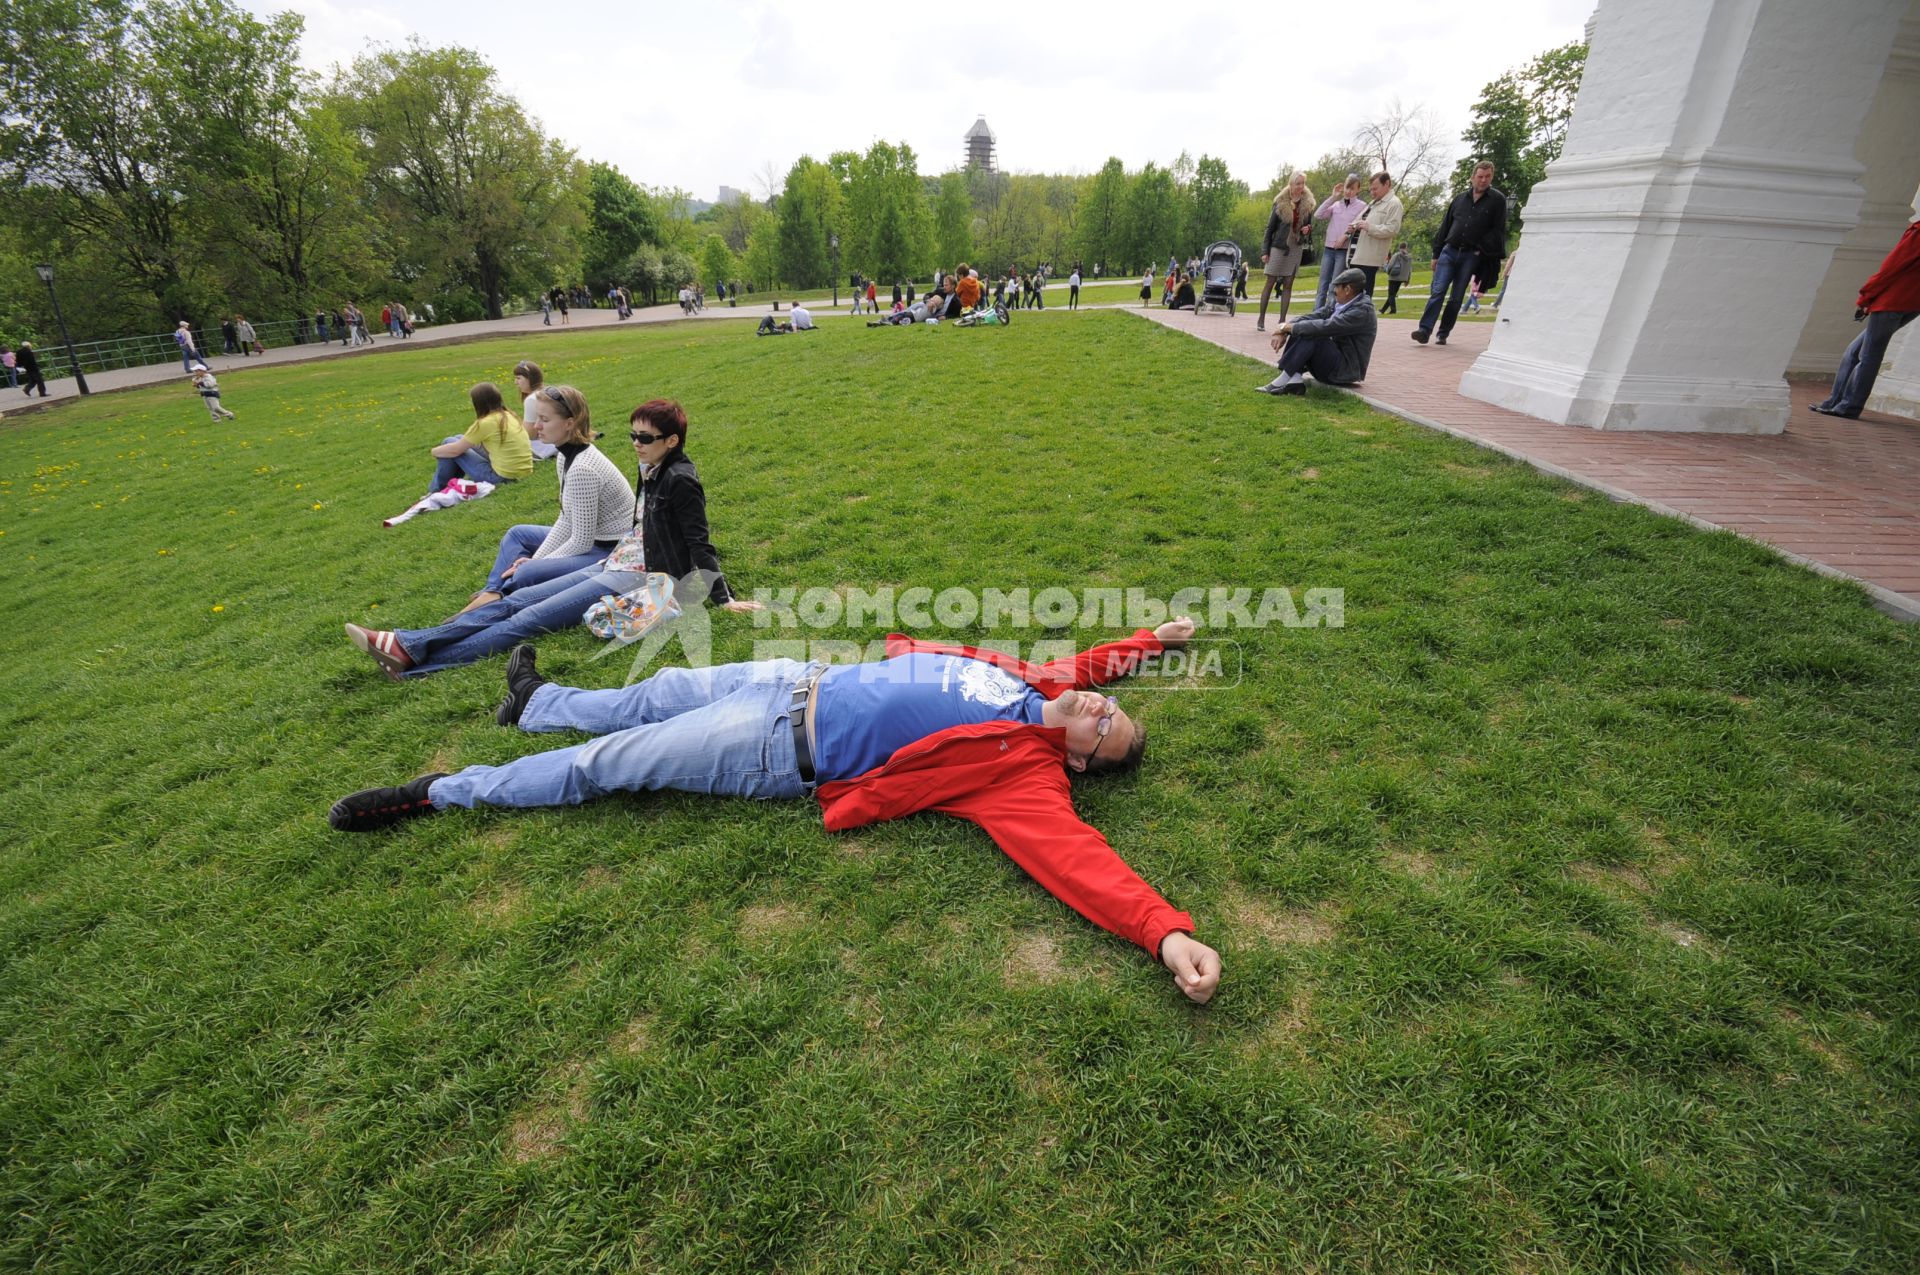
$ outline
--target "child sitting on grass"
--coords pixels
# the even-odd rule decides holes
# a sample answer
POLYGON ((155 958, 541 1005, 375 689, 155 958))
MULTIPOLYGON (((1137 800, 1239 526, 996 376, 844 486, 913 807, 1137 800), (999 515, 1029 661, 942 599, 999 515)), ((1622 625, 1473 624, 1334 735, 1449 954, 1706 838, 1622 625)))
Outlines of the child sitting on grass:
POLYGON ((212 420, 234 419, 236 414, 222 406, 217 380, 206 365, 202 363, 192 364, 191 378, 209 411, 212 420))
POLYGON ((470 399, 476 418, 464 434, 449 437, 430 451, 438 462, 430 492, 442 489, 450 480, 461 477, 493 484, 525 478, 534 470, 530 440, 524 425, 505 409, 500 391, 492 382, 481 382, 470 388, 470 399))

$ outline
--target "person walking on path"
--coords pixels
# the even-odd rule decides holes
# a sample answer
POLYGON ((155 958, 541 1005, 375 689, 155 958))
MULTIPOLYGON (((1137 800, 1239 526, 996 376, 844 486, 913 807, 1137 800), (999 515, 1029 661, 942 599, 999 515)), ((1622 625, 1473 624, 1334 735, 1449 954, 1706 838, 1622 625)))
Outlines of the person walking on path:
POLYGON ((1350 247, 1349 228, 1365 208, 1359 197, 1360 177, 1350 172, 1316 211, 1314 219, 1328 222, 1322 252, 1315 304, 1316 309, 1325 304, 1331 288, 1331 280, 1348 266, 1350 247))
POLYGON ((1290 309, 1292 288, 1310 238, 1315 203, 1303 172, 1295 171, 1274 198, 1263 242, 1262 255, 1264 282, 1256 324, 1256 331, 1264 331, 1269 299, 1277 289, 1281 294, 1279 313, 1281 321, 1286 322, 1290 309))
POLYGON ((1920 218, 1913 220, 1875 273, 1861 287, 1856 302, 1855 322, 1865 320, 1866 327, 1845 350, 1828 400, 1810 407, 1815 413, 1848 419, 1858 418, 1870 397, 1891 338, 1920 314, 1920 218))
POLYGON ((48 391, 38 358, 30 342, 22 341, 17 349, 15 356, 19 375, 25 395, 30 398, 36 386, 42 398, 48 397, 48 391))
POLYGON ((540 297, 540 307, 542 314, 542 321, 544 326, 551 326, 553 307, 551 293, 543 292, 540 297))
POLYGON ((223 354, 230 356, 239 351, 237 325, 232 317, 224 317, 221 323, 221 332, 223 344, 223 354))
POLYGON ((255 353, 265 354, 264 348, 258 340, 256 330, 243 313, 236 316, 236 328, 242 354, 250 358, 255 353))
POLYGON ((1411 339, 1424 346, 1432 336, 1442 346, 1457 321, 1470 279, 1492 280, 1506 256, 1508 212, 1505 194, 1493 187, 1494 165, 1484 159, 1474 166, 1468 188, 1458 193, 1450 204, 1433 243, 1433 271, 1428 302, 1411 339))
POLYGON ((204 361, 196 346, 188 321, 183 319, 179 321, 173 336, 182 358, 183 371, 191 373, 194 363, 204 361))
POLYGON ((1139 292, 1142 307, 1146 308, 1150 305, 1151 295, 1154 279, 1154 269, 1150 266, 1143 274, 1139 292))
POLYGON ((1372 175, 1369 189, 1370 201, 1354 223, 1350 264, 1362 271, 1366 278, 1365 292, 1370 302, 1374 295, 1377 275, 1387 261, 1388 250, 1401 228, 1404 217, 1403 203, 1394 192, 1391 176, 1385 170, 1372 175))
POLYGON ((891 636, 884 661, 839 666, 779 659, 712 667, 665 669, 631 686, 599 691, 568 688, 539 676, 531 647, 516 651, 507 666, 507 696, 494 721, 530 733, 579 731, 597 738, 562 748, 347 795, 329 809, 330 827, 360 833, 460 808, 576 805, 622 792, 671 790, 754 799, 817 800, 825 828, 836 832, 934 809, 974 823, 1044 889, 1090 921, 1138 946, 1165 968, 1184 997, 1201 1004, 1213 997, 1221 977, 1220 953, 1195 939, 1193 917, 1176 909, 1125 863, 1102 834, 1078 816, 1072 797, 1073 777, 1136 769, 1145 753, 1146 733, 1110 696, 1094 689, 1138 671, 1147 658, 1188 644, 1194 624, 1184 617, 1058 661, 1032 665, 1000 652, 891 636))
POLYGON ((1080 265, 1076 263, 1069 277, 1069 310, 1077 309, 1082 281, 1080 265))
POLYGON ((1402 286, 1410 279, 1412 271, 1411 259, 1406 244, 1401 242, 1386 264, 1386 274, 1388 282, 1388 292, 1386 304, 1381 310, 1382 315, 1397 313, 1397 295, 1402 286))
POLYGON ((19 376, 17 362, 17 356, 12 348, 0 348, 0 369, 4 369, 10 388, 18 388, 19 376))

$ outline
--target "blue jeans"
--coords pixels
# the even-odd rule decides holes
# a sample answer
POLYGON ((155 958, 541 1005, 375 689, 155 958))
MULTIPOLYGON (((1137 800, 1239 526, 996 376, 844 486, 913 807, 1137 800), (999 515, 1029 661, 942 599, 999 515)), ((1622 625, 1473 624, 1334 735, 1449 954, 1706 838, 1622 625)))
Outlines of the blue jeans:
POLYGON ((193 363, 198 359, 198 353, 182 343, 180 350, 183 363, 183 371, 191 372, 193 363))
POLYGON ((549 557, 524 563, 509 580, 503 574, 520 558, 530 558, 552 529, 542 525, 520 524, 513 526, 502 536, 494 565, 483 588, 494 593, 516 590, 576 572, 605 558, 609 545, 585 554, 549 557))
POLYGON ((495 602, 464 612, 431 629, 395 631, 397 639, 415 663, 406 676, 421 676, 478 661, 541 634, 564 630, 580 624, 587 609, 602 596, 639 587, 645 577, 636 573, 598 571, 597 565, 521 588, 495 602))
POLYGON ((634 685, 610 690, 580 690, 549 684, 536 690, 521 715, 520 728, 532 732, 579 730, 599 737, 583 744, 527 756, 502 766, 473 766, 434 782, 428 792, 435 808, 483 806, 530 807, 579 804, 613 792, 664 789, 760 799, 801 797, 807 790, 798 773, 789 718, 792 691, 811 666, 783 659, 699 669, 666 669, 634 685))
POLYGON ((1431 332, 1435 331, 1435 319, 1439 318, 1438 333, 1443 336, 1448 335, 1456 323, 1477 258, 1477 253, 1467 248, 1445 248, 1435 257, 1429 299, 1418 325, 1420 331, 1431 332))
POLYGON ((1830 395, 1822 406, 1856 416, 1870 397, 1887 348, 1893 336, 1918 316, 1920 312, 1899 312, 1883 311, 1868 314, 1862 331, 1849 345, 1843 356, 1830 395))
POLYGON ((1349 257, 1350 249, 1327 247, 1322 249, 1322 259, 1319 279, 1316 292, 1315 309, 1325 305, 1330 295, 1333 278, 1346 268, 1349 257))
MULTIPOLYGON (((489 457, 483 448, 472 447, 457 457, 437 458, 436 472, 431 491, 441 491, 451 479, 463 477, 478 482, 483 482, 497 485, 505 481, 491 467, 489 457)), ((443 444, 457 441, 461 436, 457 435, 443 439, 443 444)))

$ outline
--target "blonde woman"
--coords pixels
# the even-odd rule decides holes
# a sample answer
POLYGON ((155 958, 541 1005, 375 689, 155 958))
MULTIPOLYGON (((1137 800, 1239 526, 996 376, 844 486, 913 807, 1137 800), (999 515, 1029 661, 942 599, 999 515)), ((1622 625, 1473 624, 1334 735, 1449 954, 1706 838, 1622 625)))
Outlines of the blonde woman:
POLYGON ((1311 238, 1313 217, 1317 207, 1313 193, 1308 189, 1304 172, 1295 171, 1274 199, 1262 251, 1264 279, 1256 330, 1264 331, 1269 299, 1277 288, 1281 294, 1280 308, 1281 321, 1285 323, 1289 310, 1294 279, 1301 265, 1305 245, 1311 238))
POLYGON ((554 525, 514 525, 502 537, 495 563, 483 590, 470 601, 469 608, 485 605, 514 590, 563 576, 602 560, 631 527, 635 495, 623 472, 596 446, 585 396, 572 386, 560 385, 540 387, 533 395, 535 434, 557 447, 561 513, 554 525))

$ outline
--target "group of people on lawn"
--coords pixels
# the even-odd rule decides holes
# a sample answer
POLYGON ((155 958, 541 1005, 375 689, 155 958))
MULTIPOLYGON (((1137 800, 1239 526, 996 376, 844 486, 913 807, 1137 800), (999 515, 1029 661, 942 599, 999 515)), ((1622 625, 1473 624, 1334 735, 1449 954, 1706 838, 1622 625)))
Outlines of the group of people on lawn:
MULTIPOLYGON (((533 444, 554 448, 561 506, 552 525, 516 525, 502 535, 490 573, 462 610, 437 626, 379 631, 348 623, 346 634, 391 679, 404 681, 510 650, 497 723, 531 733, 578 732, 591 739, 496 766, 477 766, 350 794, 331 806, 329 822, 340 831, 368 831, 457 808, 574 805, 618 792, 667 789, 760 799, 814 797, 829 831, 935 810, 974 822, 1043 887, 1095 923, 1140 945, 1163 965, 1192 1002, 1210 1000, 1222 975, 1219 953, 1193 936, 1193 921, 1141 879, 1073 808, 1072 776, 1135 768, 1145 752, 1146 730, 1099 688, 1138 669, 1144 659, 1188 643, 1195 626, 1184 616, 1064 659, 1035 664, 987 650, 892 635, 885 659, 851 666, 777 659, 702 668, 667 668, 633 685, 606 690, 561 687, 539 675, 531 637, 579 625, 596 602, 641 588, 652 574, 676 581, 675 606, 750 612, 762 605, 736 596, 712 544, 705 491, 688 450, 691 422, 673 399, 651 398, 628 414, 635 480, 597 447, 588 402, 575 386, 545 384, 539 366, 522 362, 514 370, 524 412, 516 421, 491 383, 473 387, 474 425, 433 449, 437 482, 456 473, 484 481, 517 481, 531 474, 533 444)), ((954 297, 965 304, 965 283, 979 281, 956 271, 954 297)))

